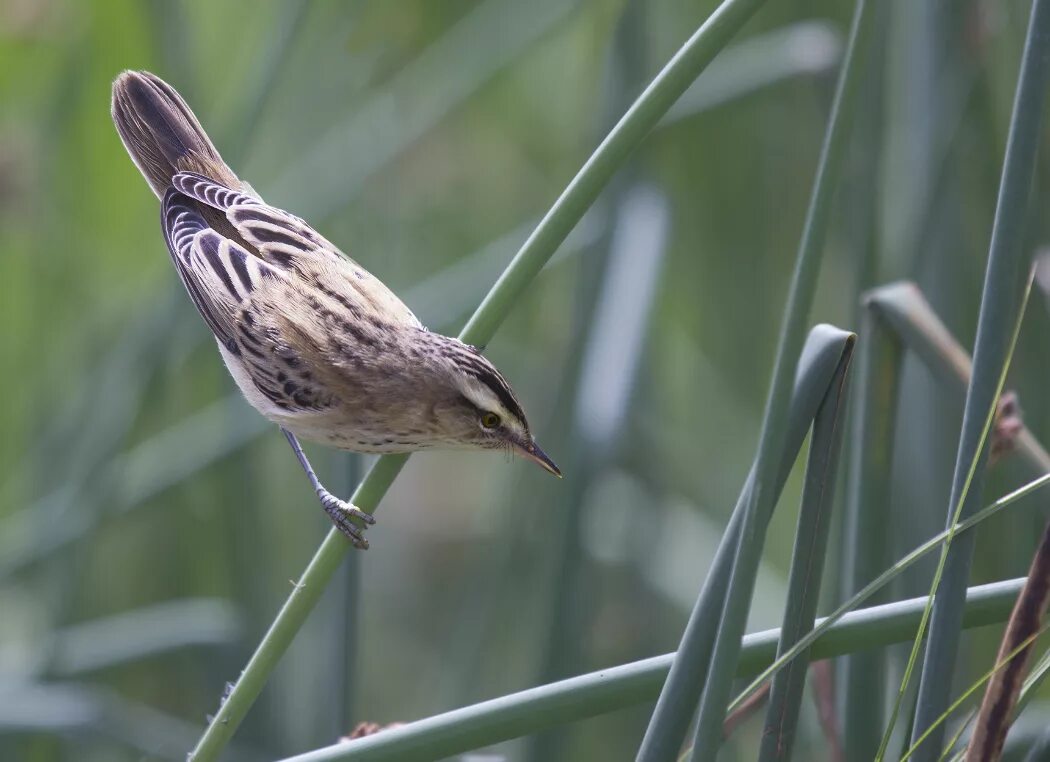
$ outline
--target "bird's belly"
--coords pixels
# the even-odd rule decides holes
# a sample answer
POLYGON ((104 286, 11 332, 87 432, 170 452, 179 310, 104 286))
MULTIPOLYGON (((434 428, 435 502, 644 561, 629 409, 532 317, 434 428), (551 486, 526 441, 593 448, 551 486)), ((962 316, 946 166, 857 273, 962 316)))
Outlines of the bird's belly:
POLYGON ((427 448, 427 444, 395 439, 390 433, 360 426, 348 421, 343 414, 332 412, 327 415, 322 413, 306 416, 283 416, 279 419, 270 418, 294 434, 300 439, 347 451, 366 453, 404 453, 427 448))
POLYGON ((246 400, 264 417, 292 433, 299 439, 343 450, 366 453, 402 453, 428 449, 439 444, 419 431, 408 431, 396 421, 394 426, 390 425, 389 416, 380 416, 365 403, 353 407, 334 399, 332 405, 321 410, 305 410, 291 411, 275 404, 257 388, 240 360, 231 354, 219 343, 220 352, 228 369, 246 400))

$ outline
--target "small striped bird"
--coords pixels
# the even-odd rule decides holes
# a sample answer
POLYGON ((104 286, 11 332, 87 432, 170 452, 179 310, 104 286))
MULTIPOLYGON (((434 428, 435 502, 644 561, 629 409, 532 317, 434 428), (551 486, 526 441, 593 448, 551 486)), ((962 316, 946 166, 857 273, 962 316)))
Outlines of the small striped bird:
POLYGON ((297 438, 364 453, 403 453, 432 448, 504 449, 526 457, 559 477, 558 466, 536 445, 523 409, 506 380, 478 350, 458 340, 428 331, 388 288, 301 219, 266 203, 226 165, 188 106, 173 88, 149 72, 122 72, 113 85, 112 117, 127 151, 161 202, 161 227, 176 270, 190 298, 217 340, 219 351, 234 380, 251 405, 283 431, 332 522, 360 549, 369 547, 361 532, 375 519, 331 494, 318 480, 297 438))

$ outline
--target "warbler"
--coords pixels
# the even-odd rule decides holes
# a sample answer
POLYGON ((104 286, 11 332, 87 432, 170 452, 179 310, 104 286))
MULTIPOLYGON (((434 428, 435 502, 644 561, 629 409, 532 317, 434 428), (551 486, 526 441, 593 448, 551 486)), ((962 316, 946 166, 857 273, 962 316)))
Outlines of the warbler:
POLYGON ((298 438, 362 453, 403 453, 434 448, 504 449, 519 454, 560 477, 560 470, 535 442, 522 406, 505 378, 475 347, 428 330, 390 289, 300 218, 268 204, 227 166, 189 107, 173 87, 149 72, 125 71, 113 82, 112 118, 126 150, 161 202, 160 223, 174 266, 189 297, 215 337, 221 357, 243 395, 254 408, 281 428, 330 519, 357 548, 369 547, 362 533, 375 519, 329 492, 320 482, 303 451, 298 438))

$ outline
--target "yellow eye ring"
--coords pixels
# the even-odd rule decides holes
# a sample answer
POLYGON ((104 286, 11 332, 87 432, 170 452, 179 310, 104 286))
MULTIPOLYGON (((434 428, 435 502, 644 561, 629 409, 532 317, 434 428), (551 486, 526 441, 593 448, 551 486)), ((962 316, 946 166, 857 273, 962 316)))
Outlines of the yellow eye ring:
POLYGON ((494 429, 499 426, 501 419, 496 413, 488 412, 481 415, 481 424, 483 428, 490 429, 494 429))

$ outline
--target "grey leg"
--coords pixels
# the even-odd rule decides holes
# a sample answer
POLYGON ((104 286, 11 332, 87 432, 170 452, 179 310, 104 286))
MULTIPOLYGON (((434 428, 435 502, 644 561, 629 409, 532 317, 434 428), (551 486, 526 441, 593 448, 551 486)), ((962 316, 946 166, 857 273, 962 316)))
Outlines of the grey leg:
POLYGON ((363 530, 369 525, 375 524, 375 519, 371 515, 336 497, 321 484, 296 437, 288 429, 281 428, 316 493, 325 511, 334 524, 352 543, 357 549, 368 549, 369 543, 363 536, 363 530), (352 519, 356 519, 365 523, 366 527, 359 527, 352 519))

